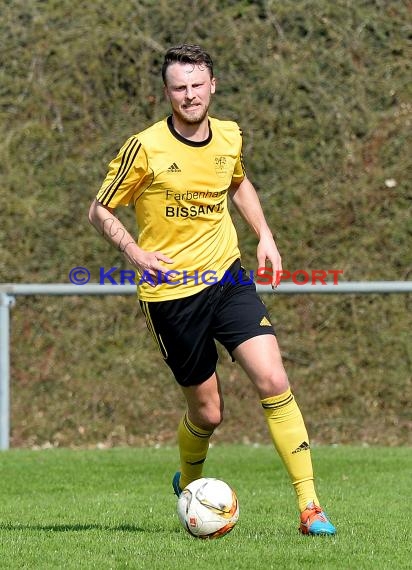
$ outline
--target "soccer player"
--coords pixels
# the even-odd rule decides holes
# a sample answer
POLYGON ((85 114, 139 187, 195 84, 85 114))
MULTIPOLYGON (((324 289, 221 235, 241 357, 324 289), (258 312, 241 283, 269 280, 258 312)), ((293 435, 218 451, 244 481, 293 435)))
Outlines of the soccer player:
POLYGON ((166 51, 162 71, 165 94, 171 105, 171 115, 129 138, 109 165, 108 173, 90 208, 89 220, 99 232, 123 253, 129 263, 137 269, 139 301, 149 330, 185 396, 187 407, 178 427, 178 443, 180 454, 180 469, 173 478, 173 488, 177 496, 190 481, 200 478, 213 431, 222 422, 223 402, 219 378, 216 368, 218 359, 215 341, 221 343, 244 370, 256 388, 274 445, 288 472, 296 492, 300 516, 300 532, 312 535, 334 535, 336 530, 320 506, 315 489, 309 441, 303 418, 291 390, 268 311, 256 292, 256 287, 241 263, 237 235, 228 208, 228 197, 258 237, 257 255, 258 269, 269 263, 273 271, 272 287, 276 287, 276 272, 281 270, 281 258, 254 187, 246 175, 242 157, 242 134, 236 122, 220 120, 209 115, 209 106, 216 87, 212 58, 200 46, 183 44, 166 51), (135 208, 138 233, 137 242, 113 213, 118 206, 130 204, 135 208))

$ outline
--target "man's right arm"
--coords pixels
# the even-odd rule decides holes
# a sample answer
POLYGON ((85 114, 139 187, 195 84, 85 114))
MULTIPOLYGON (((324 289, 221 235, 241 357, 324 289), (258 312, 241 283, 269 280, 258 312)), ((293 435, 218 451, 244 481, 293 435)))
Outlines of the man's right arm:
POLYGON ((101 235, 115 247, 124 254, 128 262, 138 270, 142 276, 145 271, 151 276, 154 282, 157 282, 158 272, 165 272, 168 270, 158 262, 172 263, 172 260, 160 252, 148 252, 138 247, 137 243, 121 222, 115 215, 112 209, 104 206, 95 199, 90 206, 88 218, 90 222, 101 235))

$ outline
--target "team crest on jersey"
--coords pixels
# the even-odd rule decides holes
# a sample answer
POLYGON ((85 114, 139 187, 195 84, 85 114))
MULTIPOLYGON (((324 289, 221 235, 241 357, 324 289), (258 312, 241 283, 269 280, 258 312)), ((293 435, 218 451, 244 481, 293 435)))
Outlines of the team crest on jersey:
POLYGON ((219 176, 226 176, 227 172, 227 166, 228 168, 227 162, 227 158, 226 156, 218 155, 220 156, 215 156, 215 166, 216 174, 219 176))

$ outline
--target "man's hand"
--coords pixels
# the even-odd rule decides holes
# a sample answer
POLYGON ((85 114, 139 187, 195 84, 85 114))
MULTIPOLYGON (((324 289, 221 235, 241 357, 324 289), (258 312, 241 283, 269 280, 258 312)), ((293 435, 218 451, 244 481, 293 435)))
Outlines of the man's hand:
POLYGON ((268 260, 271 265, 271 284, 272 288, 278 287, 282 270, 282 260, 272 235, 266 235, 261 238, 257 247, 257 253, 258 269, 265 267, 268 260))
POLYGON ((141 276, 149 277, 144 281, 153 287, 162 282, 162 277, 169 270, 162 263, 170 264, 174 261, 159 251, 149 252, 141 249, 134 243, 129 243, 124 252, 124 254, 131 265, 133 265, 137 269, 141 276))

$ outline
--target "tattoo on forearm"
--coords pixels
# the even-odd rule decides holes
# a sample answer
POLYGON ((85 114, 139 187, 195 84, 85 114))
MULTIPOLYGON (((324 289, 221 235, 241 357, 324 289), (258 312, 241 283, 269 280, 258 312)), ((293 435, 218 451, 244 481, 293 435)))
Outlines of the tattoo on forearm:
POLYGON ((133 241, 127 241, 129 242, 125 242, 123 246, 121 242, 119 245, 119 250, 123 253, 124 253, 128 245, 136 243, 133 241))
POLYGON ((123 227, 119 227, 115 218, 108 218, 103 221, 102 228, 102 234, 110 243, 117 242, 117 246, 119 250, 123 253, 126 249, 129 244, 134 243, 134 241, 129 239, 131 238, 123 227))

